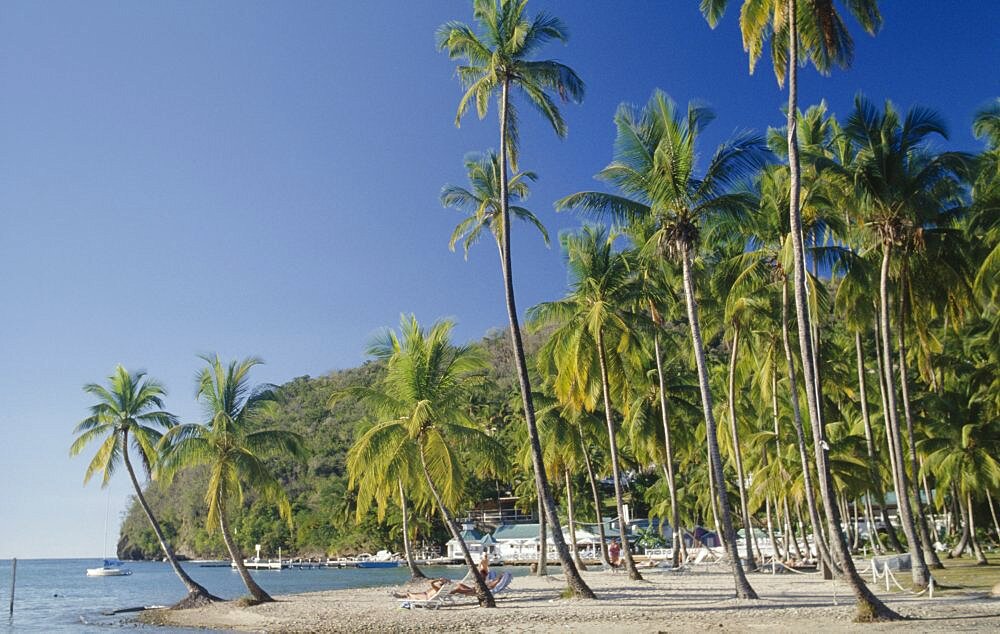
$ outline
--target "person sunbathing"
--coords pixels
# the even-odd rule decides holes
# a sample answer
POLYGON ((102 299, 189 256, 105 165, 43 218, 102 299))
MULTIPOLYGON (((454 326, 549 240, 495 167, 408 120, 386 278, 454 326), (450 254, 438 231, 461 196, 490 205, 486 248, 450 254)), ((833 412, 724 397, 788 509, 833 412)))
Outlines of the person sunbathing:
MULTIPOLYGON (((438 578, 431 580, 429 589, 422 592, 393 593, 394 598, 407 599, 429 599, 436 595, 441 589, 445 585, 453 581, 447 578, 438 578)), ((449 594, 457 594, 471 596, 476 594, 476 590, 474 586, 469 586, 462 582, 457 582, 449 594)), ((486 582, 487 587, 492 590, 500 582, 500 577, 486 582)))

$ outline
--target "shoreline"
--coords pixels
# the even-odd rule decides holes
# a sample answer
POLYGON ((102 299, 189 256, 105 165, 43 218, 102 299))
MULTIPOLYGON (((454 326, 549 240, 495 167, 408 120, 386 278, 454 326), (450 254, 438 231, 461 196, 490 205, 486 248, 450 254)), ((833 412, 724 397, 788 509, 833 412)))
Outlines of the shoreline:
MULTIPOLYGON (((400 586, 345 589, 275 596, 277 602, 244 608, 232 601, 189 610, 147 610, 137 618, 144 624, 260 632, 417 632, 438 630, 523 633, 559 630, 587 633, 685 631, 710 628, 716 631, 745 631, 752 628, 776 631, 853 631, 862 627, 867 631, 940 631, 969 630, 1000 631, 1000 600, 977 594, 953 594, 932 599, 911 594, 874 592, 893 609, 912 620, 865 625, 853 624, 854 600, 846 585, 838 581, 824 581, 817 575, 788 574, 751 574, 750 581, 762 598, 758 601, 735 600, 729 569, 714 566, 690 572, 643 570, 644 581, 630 581, 625 573, 584 572, 584 578, 598 596, 598 600, 566 599, 559 597, 565 586, 562 576, 516 577, 508 590, 497 596, 498 609, 480 609, 473 597, 459 598, 455 604, 436 609, 401 609, 389 594, 400 586)), ((408 584, 423 589, 427 582, 408 584)))

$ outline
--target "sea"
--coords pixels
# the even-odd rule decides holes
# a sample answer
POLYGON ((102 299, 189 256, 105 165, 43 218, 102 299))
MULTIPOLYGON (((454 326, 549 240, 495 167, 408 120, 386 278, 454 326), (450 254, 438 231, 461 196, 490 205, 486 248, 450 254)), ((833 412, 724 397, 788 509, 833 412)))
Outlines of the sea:
MULTIPOLYGON (((133 574, 119 577, 86 577, 86 569, 102 566, 102 559, 19 559, 17 563, 13 610, 10 614, 12 560, 0 560, 0 633, 17 632, 94 632, 102 629, 128 627, 160 632, 206 632, 206 630, 189 630, 143 626, 135 622, 135 613, 112 614, 115 610, 176 603, 186 595, 185 588, 166 562, 124 562, 133 574)), ((276 571, 251 571, 255 579, 271 595, 361 587, 398 585, 409 579, 409 570, 405 567, 383 569, 331 568, 293 568, 276 571)), ((227 566, 206 567, 196 562, 183 562, 183 566, 190 576, 214 594, 227 600, 248 594, 239 576, 227 566)), ((459 578, 465 573, 462 566, 435 566, 432 575, 459 578)))

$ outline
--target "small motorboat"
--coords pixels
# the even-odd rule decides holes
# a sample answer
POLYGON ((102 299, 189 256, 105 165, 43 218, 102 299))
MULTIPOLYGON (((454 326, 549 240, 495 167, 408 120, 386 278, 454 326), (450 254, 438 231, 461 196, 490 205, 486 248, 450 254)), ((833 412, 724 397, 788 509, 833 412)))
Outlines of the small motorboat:
POLYGON ((355 564, 357 568, 392 568, 399 567, 401 562, 397 561, 388 561, 368 560, 366 561, 359 561, 355 564))
POLYGON ((104 560, 103 565, 97 568, 88 568, 86 572, 87 576, 95 577, 118 576, 127 576, 132 574, 131 570, 123 566, 122 562, 114 560, 104 560))

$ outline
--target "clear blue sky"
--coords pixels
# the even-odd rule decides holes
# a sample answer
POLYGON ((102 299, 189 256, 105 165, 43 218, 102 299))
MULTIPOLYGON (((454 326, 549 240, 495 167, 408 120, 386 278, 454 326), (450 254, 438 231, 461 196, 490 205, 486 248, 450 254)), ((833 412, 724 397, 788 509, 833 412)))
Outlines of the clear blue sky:
MULTIPOLYGON (((198 352, 266 359, 254 378, 275 383, 359 364, 369 335, 411 310, 424 322, 448 315, 459 320, 458 337, 471 340, 506 322, 495 249, 482 244, 467 262, 445 246, 459 214, 441 209, 437 196, 444 183, 465 184, 461 160, 465 152, 497 146, 495 110, 484 123, 470 117, 459 130, 452 123, 460 91, 450 61, 433 47, 433 29, 448 19, 472 20, 469 1, 372 2, 7 2, 0 13, 0 440, 0 557, 101 556, 108 493, 80 483, 89 456, 69 459, 70 431, 91 403, 80 386, 106 377, 116 363, 147 370, 169 387, 169 408, 190 421, 201 414, 193 398, 198 352)), ((552 200, 585 187, 611 157, 613 111, 620 101, 644 102, 657 86, 682 102, 697 98, 714 105, 719 116, 706 137, 714 145, 738 128, 780 125, 783 95, 766 65, 749 77, 733 9, 715 32, 704 23, 694 2, 586 2, 533 0, 529 11, 548 10, 565 19, 572 40, 543 51, 575 67, 588 85, 584 105, 564 107, 571 134, 561 143, 528 109, 523 112, 522 166, 541 175, 529 204, 555 234, 576 220, 552 213, 552 200)), ((810 69, 804 73, 799 102, 805 106, 825 96, 837 114, 848 111, 854 92, 939 108, 953 128, 949 148, 977 149, 969 130, 973 110, 1000 93, 1000 5, 992 0, 952 2, 882 2, 886 26, 877 38, 858 35, 855 67, 823 79, 810 69)), ((567 280, 558 249, 546 250, 537 237, 522 229, 514 234, 515 275, 521 309, 561 294, 567 280)), ((114 524, 130 490, 124 474, 110 488, 114 524)))

